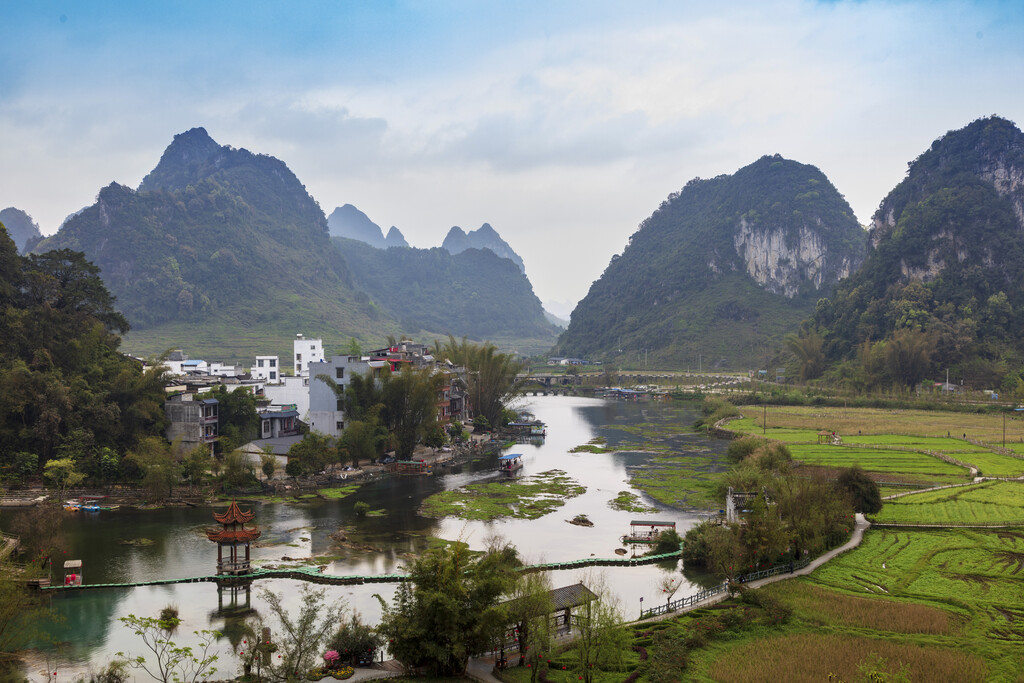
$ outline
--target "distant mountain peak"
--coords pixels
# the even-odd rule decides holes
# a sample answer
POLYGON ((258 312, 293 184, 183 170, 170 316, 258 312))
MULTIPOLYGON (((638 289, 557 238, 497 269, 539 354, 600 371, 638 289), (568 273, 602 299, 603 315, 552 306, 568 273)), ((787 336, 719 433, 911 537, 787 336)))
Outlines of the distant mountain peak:
POLYGON ((521 272, 525 272, 525 266, 522 259, 489 223, 484 223, 479 229, 466 233, 458 226, 453 226, 449 231, 441 247, 454 255, 469 248, 488 249, 500 257, 510 259, 517 265, 521 272))
POLYGON ((410 246, 401 231, 395 226, 391 226, 385 238, 386 247, 408 247, 410 246))
POLYGON ((4 224, 10 237, 14 242, 19 252, 24 254, 31 250, 34 245, 39 242, 42 238, 39 228, 30 215, 23 211, 14 207, 9 207, 0 211, 0 223, 4 224))
POLYGON ((328 227, 331 236, 335 236, 358 240, 377 248, 385 248, 389 246, 386 242, 382 229, 363 212, 353 205, 348 203, 336 208, 328 217, 328 227))

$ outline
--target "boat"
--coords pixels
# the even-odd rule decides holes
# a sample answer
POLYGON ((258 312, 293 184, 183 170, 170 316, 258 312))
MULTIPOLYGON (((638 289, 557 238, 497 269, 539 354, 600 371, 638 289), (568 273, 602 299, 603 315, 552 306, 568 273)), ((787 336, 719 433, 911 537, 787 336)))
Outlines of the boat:
POLYGON ((516 453, 499 456, 499 471, 510 474, 522 468, 523 467, 522 454, 516 453))
POLYGON ((78 501, 68 500, 63 505, 63 509, 66 511, 78 511, 82 508, 78 501))

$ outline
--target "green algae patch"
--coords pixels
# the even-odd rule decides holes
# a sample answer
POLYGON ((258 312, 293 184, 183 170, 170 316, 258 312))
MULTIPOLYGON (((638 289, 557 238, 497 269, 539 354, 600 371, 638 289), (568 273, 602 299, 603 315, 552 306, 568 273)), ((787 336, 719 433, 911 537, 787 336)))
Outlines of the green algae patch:
POLYGON ((615 510, 628 512, 643 513, 656 512, 658 508, 648 505, 637 495, 628 491, 621 491, 609 502, 609 506, 615 510))
POLYGON ((595 437, 586 444, 580 445, 573 448, 568 452, 573 453, 579 453, 584 452, 598 454, 615 452, 615 449, 605 446, 606 440, 604 437, 595 437))
POLYGON ((456 517, 467 520, 488 521, 504 517, 535 519, 543 516, 561 507, 567 499, 582 495, 587 489, 560 470, 554 469, 516 481, 503 481, 474 484, 432 495, 423 502, 422 511, 424 515, 434 517, 456 517))
POLYGON ((361 484, 353 483, 344 486, 318 489, 316 494, 326 499, 339 499, 344 498, 352 494, 359 488, 361 484))

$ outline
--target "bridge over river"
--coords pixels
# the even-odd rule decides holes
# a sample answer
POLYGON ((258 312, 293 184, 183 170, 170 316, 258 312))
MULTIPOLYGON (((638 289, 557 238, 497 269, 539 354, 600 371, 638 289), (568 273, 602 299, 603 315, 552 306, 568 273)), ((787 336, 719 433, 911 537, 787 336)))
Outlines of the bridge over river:
MULTIPOLYGON (((316 566, 272 569, 255 569, 250 574, 232 575, 212 575, 193 577, 149 580, 139 582, 41 586, 40 590, 68 592, 104 588, 131 588, 145 586, 208 582, 236 584, 263 579, 296 579, 326 585, 356 585, 370 583, 396 583, 409 580, 409 575, 403 573, 368 575, 337 575, 325 574, 316 566)), ((663 554, 626 558, 588 558, 568 561, 527 565, 520 568, 521 572, 528 573, 545 571, 578 569, 593 566, 636 566, 677 559, 681 554, 680 550, 663 554)))

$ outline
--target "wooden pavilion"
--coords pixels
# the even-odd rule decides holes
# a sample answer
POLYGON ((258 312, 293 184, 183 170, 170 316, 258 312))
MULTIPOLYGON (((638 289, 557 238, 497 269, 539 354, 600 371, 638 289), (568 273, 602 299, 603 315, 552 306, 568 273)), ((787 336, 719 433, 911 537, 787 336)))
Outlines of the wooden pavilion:
POLYGON ((254 519, 256 513, 241 511, 236 502, 232 501, 225 513, 214 513, 214 519, 222 525, 221 529, 207 529, 207 537, 218 544, 217 575, 238 575, 250 573, 250 543, 260 537, 261 531, 255 527, 246 529, 244 525, 254 519), (225 546, 228 550, 226 559, 224 555, 225 546), (240 551, 244 546, 244 559, 240 551))

